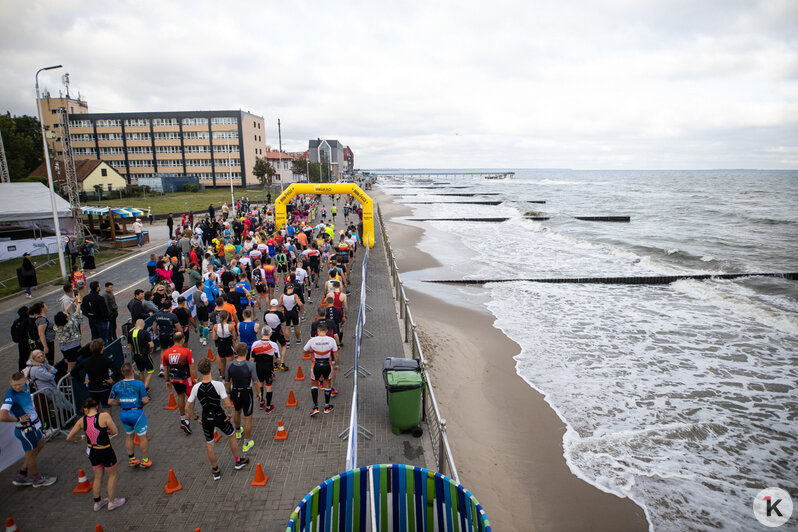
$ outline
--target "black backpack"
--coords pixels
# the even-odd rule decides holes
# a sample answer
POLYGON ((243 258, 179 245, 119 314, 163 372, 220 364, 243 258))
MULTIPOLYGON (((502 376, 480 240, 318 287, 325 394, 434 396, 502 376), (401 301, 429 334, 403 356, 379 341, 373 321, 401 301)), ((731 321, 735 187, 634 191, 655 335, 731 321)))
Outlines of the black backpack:
POLYGON ((26 342, 28 338, 29 321, 29 317, 19 317, 12 323, 11 330, 11 336, 13 342, 18 343, 26 342))

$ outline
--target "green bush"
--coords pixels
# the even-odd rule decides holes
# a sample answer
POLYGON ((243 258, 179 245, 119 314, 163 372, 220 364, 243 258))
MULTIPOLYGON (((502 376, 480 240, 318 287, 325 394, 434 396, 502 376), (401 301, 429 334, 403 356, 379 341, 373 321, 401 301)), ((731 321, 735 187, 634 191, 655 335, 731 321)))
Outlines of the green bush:
POLYGON ((190 192, 195 193, 199 191, 199 187, 197 184, 193 183, 188 183, 183 185, 182 190, 185 192, 190 192))

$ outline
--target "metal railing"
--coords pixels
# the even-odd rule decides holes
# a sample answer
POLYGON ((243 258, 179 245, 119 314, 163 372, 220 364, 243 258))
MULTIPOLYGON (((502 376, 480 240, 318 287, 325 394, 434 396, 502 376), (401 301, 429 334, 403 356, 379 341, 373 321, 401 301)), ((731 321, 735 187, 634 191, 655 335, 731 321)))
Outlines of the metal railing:
POLYGON ((41 388, 31 394, 32 402, 42 424, 42 431, 45 439, 49 439, 58 434, 65 434, 69 432, 68 428, 77 415, 77 409, 71 376, 68 374, 59 380, 55 388, 41 388))
POLYGON ((390 267, 391 279, 394 290, 394 297, 398 303, 398 310, 399 318, 403 324, 403 341, 410 344, 411 352, 414 359, 419 361, 425 376, 427 384, 424 388, 424 419, 428 426, 428 430, 438 471, 442 473, 448 470, 449 476, 459 483, 459 478, 446 432, 446 420, 441 415, 435 396, 432 383, 426 368, 426 362, 410 308, 410 304, 399 276, 398 268, 383 221, 379 205, 377 205, 377 212, 387 259, 390 267))

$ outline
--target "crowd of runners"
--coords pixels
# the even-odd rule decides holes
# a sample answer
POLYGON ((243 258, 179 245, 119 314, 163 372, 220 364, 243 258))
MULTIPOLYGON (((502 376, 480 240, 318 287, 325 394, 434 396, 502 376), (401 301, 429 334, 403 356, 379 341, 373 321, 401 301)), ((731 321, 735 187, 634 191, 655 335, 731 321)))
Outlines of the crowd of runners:
POLYGON ((0 408, 0 421, 15 423, 15 434, 25 450, 25 461, 12 483, 17 486, 48 486, 57 478, 39 473, 35 459, 45 444, 40 407, 30 393, 46 389, 60 409, 74 409, 55 385, 66 374, 86 384, 89 396, 66 439, 86 442, 94 476, 94 510, 123 506, 125 499, 116 497, 117 461, 110 439, 120 432, 114 419, 118 419, 124 432, 129 467, 147 469, 154 465, 149 455, 148 420, 144 411, 155 376, 162 378, 179 414, 179 430, 190 436, 198 422, 204 436, 213 479, 222 478, 214 447, 217 432, 227 437, 236 469, 242 469, 250 461, 243 454, 254 448, 252 416, 260 409, 267 415, 274 411, 272 386, 278 373, 286 372, 304 356, 310 358, 310 417, 333 412, 336 376, 348 312, 349 275, 356 260, 362 229, 362 211, 351 196, 333 196, 329 212, 318 196, 299 196, 287 206, 287 225, 277 228, 269 208, 253 209, 247 200, 237 203, 238 212, 210 207, 207 216, 195 224, 193 214, 169 229, 169 241, 162 253, 152 254, 146 265, 150 286, 138 288, 127 305, 130 320, 117 324, 119 313, 112 283, 106 283, 102 294, 98 280, 87 284, 79 268, 65 287, 59 310, 51 320, 43 301, 19 309, 19 317, 12 327, 12 339, 19 345, 19 371, 11 375, 11 385, 0 408), (120 334, 127 338, 128 360, 117 368, 103 351, 120 334), (193 331, 201 347, 209 352, 195 353, 188 346, 193 331), (303 338, 301 328, 306 320, 312 322, 309 337, 303 338), (108 498, 100 497, 104 476, 108 498), (55 364, 56 347, 64 358, 55 364), (201 415, 197 415, 196 404, 201 404, 201 415))

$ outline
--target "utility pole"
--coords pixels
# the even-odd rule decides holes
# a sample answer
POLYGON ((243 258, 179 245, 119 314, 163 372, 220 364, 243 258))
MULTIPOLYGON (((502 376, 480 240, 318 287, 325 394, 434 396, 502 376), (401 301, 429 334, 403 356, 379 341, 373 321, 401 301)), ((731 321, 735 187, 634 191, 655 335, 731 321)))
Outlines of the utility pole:
POLYGON ((281 133, 281 122, 278 117, 278 131, 279 153, 279 162, 278 175, 280 175, 281 189, 281 194, 283 191, 283 186, 282 174, 280 174, 280 170, 282 167, 282 156, 281 133))

